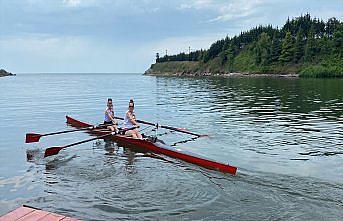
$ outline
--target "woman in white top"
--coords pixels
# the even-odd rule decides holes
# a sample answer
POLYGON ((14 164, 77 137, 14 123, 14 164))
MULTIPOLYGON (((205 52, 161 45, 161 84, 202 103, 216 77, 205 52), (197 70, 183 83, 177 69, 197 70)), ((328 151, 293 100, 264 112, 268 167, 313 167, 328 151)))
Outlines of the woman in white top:
MULTIPOLYGON (((124 129, 128 129, 134 127, 139 127, 139 124, 137 123, 134 111, 134 101, 131 99, 129 103, 129 108, 125 115, 124 120, 124 129)), ((134 130, 129 130, 125 132, 125 135, 130 136, 131 136, 134 138, 142 139, 142 136, 137 129, 132 129, 134 130)))
POLYGON ((111 98, 108 98, 107 105, 107 107, 105 111, 104 120, 104 125, 108 125, 107 128, 114 132, 118 132, 117 122, 114 118, 115 114, 114 115, 113 103, 111 98))

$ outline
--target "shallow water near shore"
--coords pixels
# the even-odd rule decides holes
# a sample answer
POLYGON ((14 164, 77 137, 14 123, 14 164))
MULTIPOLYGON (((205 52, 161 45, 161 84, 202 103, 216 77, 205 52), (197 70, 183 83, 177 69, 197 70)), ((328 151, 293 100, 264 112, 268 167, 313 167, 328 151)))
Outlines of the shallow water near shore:
MULTIPOLYGON (((23 204, 87 220, 343 220, 343 79, 251 78, 190 78, 143 76, 139 74, 19 74, 13 78, 0 78, 0 215, 23 204), (87 134, 80 132, 41 138, 39 143, 25 144, 24 139, 27 132, 43 133, 69 129, 65 122, 65 114, 94 124, 103 122, 103 114, 108 96, 113 98, 117 115, 122 117, 126 111, 129 99, 134 98, 137 118, 166 125, 180 127, 211 136, 177 144, 177 148, 186 150, 239 167, 236 176, 227 175, 163 156, 140 152, 103 140, 87 143, 61 151, 57 156, 42 159, 43 148, 67 144, 89 138, 87 134)), ((183 134, 169 133, 160 138, 169 144, 191 138, 183 134)), ((168 131, 159 130, 158 135, 168 131)), ((151 128, 146 128, 144 132, 149 132, 151 128)))

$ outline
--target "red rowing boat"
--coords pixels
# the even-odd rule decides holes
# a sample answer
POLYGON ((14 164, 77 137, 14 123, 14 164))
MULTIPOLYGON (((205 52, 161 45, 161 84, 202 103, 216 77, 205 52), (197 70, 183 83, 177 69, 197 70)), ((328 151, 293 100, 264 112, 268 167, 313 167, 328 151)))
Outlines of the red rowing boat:
MULTIPOLYGON (((151 142, 153 141, 142 139, 144 140, 129 137, 122 135, 111 135, 110 138, 115 141, 118 142, 135 146, 135 147, 150 151, 158 154, 162 154, 170 157, 175 158, 210 169, 217 170, 225 173, 229 173, 235 175, 237 170, 237 168, 233 166, 212 160, 196 154, 190 152, 177 149, 166 145, 159 142, 151 142)), ((93 125, 74 119, 66 115, 67 123, 72 126, 79 128, 89 128, 93 126, 93 125)), ((89 133, 94 134, 100 136, 110 133, 108 131, 100 130, 94 129, 96 130, 89 130, 89 133)))

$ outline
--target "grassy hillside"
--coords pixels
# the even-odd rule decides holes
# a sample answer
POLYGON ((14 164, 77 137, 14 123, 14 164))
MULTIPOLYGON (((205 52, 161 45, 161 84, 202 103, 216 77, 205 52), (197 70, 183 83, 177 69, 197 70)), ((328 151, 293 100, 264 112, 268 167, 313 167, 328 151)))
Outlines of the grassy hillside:
POLYGON ((206 63, 199 61, 172 61, 152 64, 149 70, 144 74, 157 75, 193 76, 198 76, 214 74, 244 73, 259 74, 299 74, 300 77, 311 77, 315 78, 330 77, 343 77, 343 60, 332 57, 327 57, 322 59, 317 62, 309 62, 301 64, 290 64, 286 65, 280 64, 274 64, 262 66, 257 65, 254 63, 254 59, 252 53, 248 51, 243 51, 236 57, 231 70, 228 64, 221 65, 219 58, 210 61, 206 63))
POLYGON ((215 58, 211 60, 206 63, 202 61, 177 61, 159 62, 151 65, 150 70, 149 68, 144 74, 157 75, 175 75, 179 76, 186 75, 198 75, 221 74, 226 74, 234 72, 242 72, 257 73, 261 72, 258 67, 255 66, 252 57, 247 50, 236 57, 234 64, 234 68, 230 71, 229 64, 224 64, 222 65, 219 58, 215 58))

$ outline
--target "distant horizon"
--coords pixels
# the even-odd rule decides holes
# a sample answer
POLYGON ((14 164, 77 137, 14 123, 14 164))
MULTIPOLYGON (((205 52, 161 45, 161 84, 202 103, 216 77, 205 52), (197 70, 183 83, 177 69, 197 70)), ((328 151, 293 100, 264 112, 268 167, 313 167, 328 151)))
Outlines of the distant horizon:
POLYGON ((310 13, 314 17, 325 20, 332 17, 343 20, 343 5, 340 0, 319 0, 315 1, 305 0, 301 2, 294 0, 287 1, 279 0, 191 0, 159 1, 155 0, 145 1, 128 1, 62 0, 14 0, 12 1, 0 1, 0 26, 1 30, 0 41, 0 67, 13 73, 144 73, 155 60, 155 55, 158 51, 161 55, 188 52, 189 46, 192 51, 202 49, 208 49, 212 43, 227 36, 232 37, 259 25, 282 26, 288 18, 298 17, 302 14, 310 13))
POLYGON ((20 75, 21 74, 52 74, 144 74, 144 72, 135 72, 137 73, 131 72, 100 72, 20 72, 16 73, 12 72, 12 74, 20 75))

